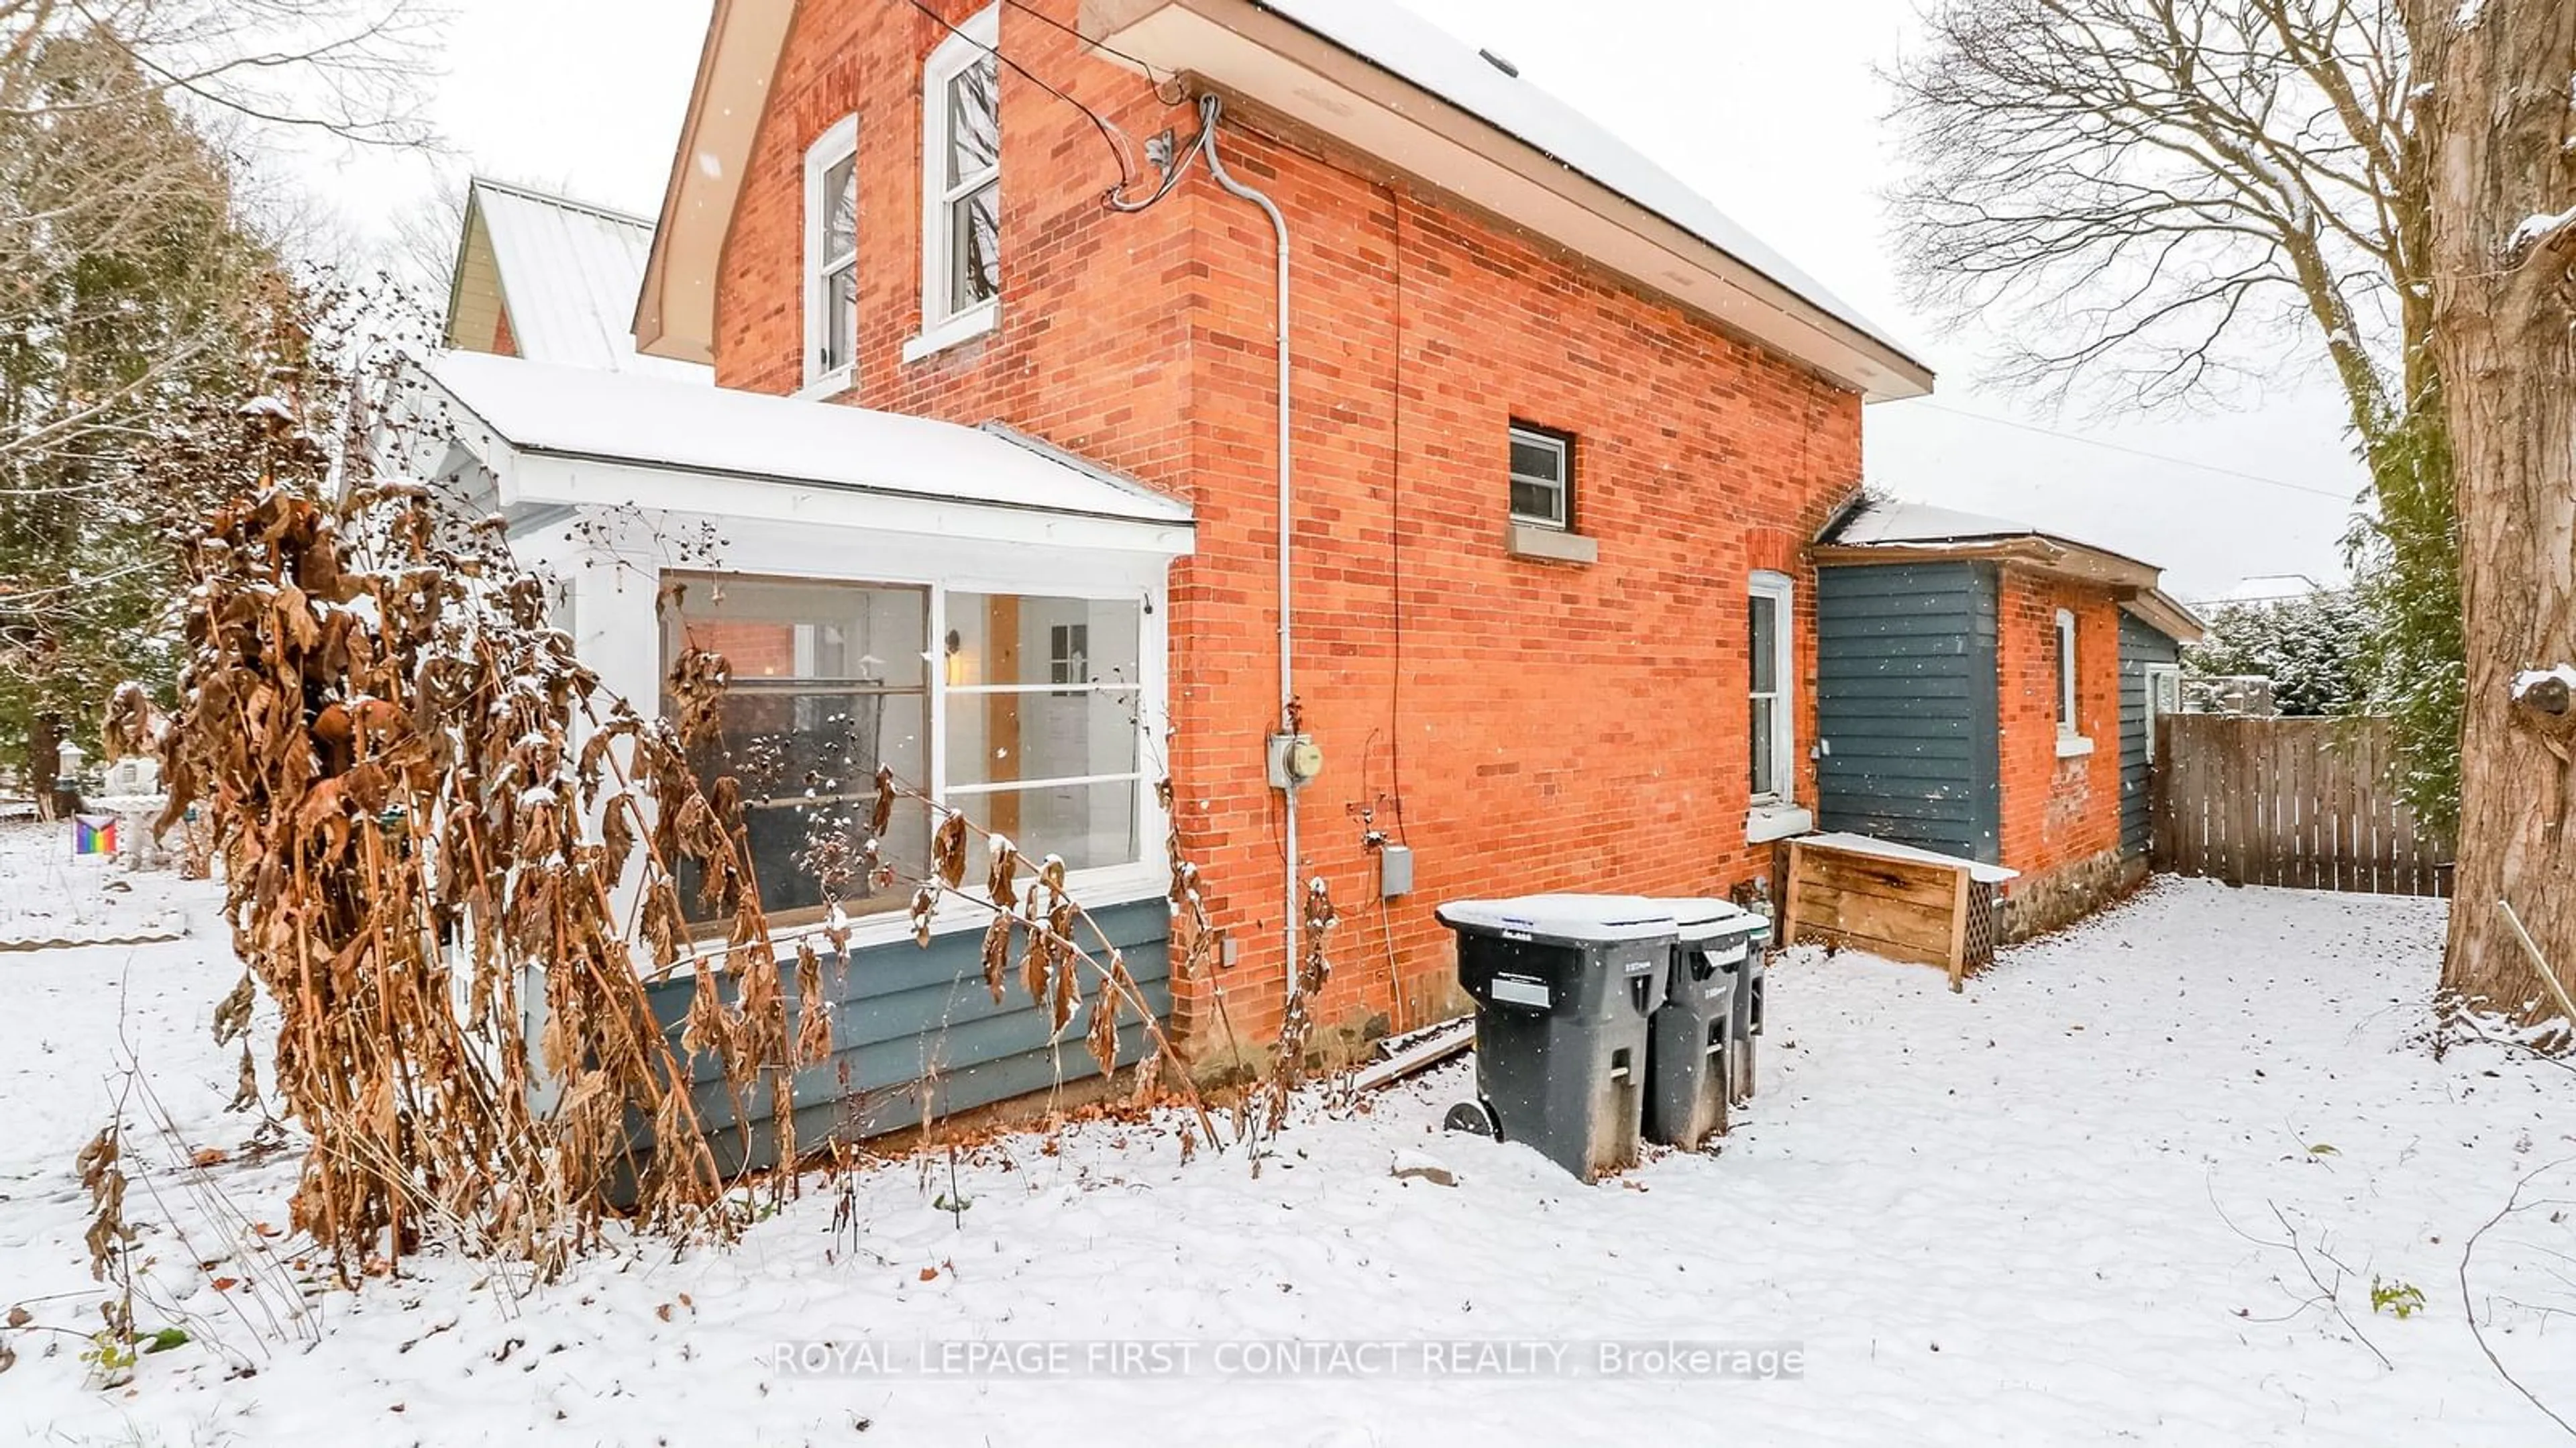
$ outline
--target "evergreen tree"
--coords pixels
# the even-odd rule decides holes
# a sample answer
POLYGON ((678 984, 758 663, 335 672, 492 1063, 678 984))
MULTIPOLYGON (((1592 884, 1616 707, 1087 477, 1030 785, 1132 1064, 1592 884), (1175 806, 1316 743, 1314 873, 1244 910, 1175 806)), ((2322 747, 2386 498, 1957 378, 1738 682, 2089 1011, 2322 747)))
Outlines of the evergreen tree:
POLYGON ((2356 596, 2347 591, 2317 590, 2301 597, 2221 605, 2208 613, 2209 635, 2183 653, 2186 671, 2201 675, 2258 675, 2271 679, 2273 701, 2284 715, 2337 715, 2353 712, 2365 696, 2360 668, 2365 612, 2356 596))
POLYGON ((44 798, 58 742, 71 736, 96 753, 95 725, 109 690, 129 677, 166 696, 177 576, 163 533, 199 514, 202 501, 143 485, 133 453, 191 397, 254 395, 257 318, 286 284, 277 251, 235 212, 233 159, 141 76, 129 49, 93 30, 39 37, 0 58, 0 164, 0 510, 0 751, 14 751, 28 783, 44 798))

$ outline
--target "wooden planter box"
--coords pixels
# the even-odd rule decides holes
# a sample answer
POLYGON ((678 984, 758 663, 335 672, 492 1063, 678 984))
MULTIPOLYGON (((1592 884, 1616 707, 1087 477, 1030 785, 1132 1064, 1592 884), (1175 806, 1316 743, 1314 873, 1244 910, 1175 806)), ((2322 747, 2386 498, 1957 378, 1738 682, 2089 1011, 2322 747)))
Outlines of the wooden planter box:
POLYGON ((1953 990, 1960 990, 1967 971, 1991 963, 1998 935, 1994 888, 2016 871, 1855 835, 1819 835, 1788 841, 1779 944, 1818 943, 1946 969, 1953 990))

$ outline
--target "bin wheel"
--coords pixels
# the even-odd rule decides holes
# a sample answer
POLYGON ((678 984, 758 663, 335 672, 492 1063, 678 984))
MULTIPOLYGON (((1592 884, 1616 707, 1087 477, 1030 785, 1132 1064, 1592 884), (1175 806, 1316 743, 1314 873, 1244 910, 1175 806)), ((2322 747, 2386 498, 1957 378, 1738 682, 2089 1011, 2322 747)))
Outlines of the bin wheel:
POLYGON ((1453 1132, 1465 1132, 1500 1140, 1501 1134, 1498 1119, 1487 1104, 1479 1101, 1454 1105, 1444 1119, 1444 1129, 1453 1132))

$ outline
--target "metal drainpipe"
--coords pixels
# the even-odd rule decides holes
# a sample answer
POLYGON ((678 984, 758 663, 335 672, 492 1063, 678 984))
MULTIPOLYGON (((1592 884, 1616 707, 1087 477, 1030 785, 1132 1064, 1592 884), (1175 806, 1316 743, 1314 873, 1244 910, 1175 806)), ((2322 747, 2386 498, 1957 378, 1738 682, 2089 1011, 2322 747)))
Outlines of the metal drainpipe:
MULTIPOLYGON (((1228 193, 1258 206, 1267 215, 1274 230, 1277 254, 1278 478, 1278 603, 1279 733, 1292 733, 1293 654, 1291 550, 1292 502, 1290 377, 1290 244, 1287 224, 1279 207, 1266 195, 1241 183, 1225 169, 1214 135, 1223 106, 1218 96, 1201 97, 1203 149, 1210 176, 1228 193)), ((1292 787, 1282 788, 1286 863, 1283 889, 1286 999, 1294 1001, 1298 990, 1298 953, 1302 902, 1299 889, 1298 792, 1292 787)))

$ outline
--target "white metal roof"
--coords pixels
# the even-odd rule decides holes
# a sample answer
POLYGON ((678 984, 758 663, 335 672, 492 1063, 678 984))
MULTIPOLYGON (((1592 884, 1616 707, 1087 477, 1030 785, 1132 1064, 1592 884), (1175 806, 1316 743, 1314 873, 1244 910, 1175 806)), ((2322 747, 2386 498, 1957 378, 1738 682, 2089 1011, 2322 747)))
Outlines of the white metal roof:
POLYGON ((907 415, 700 385, 663 378, 452 350, 430 364, 429 377, 470 416, 456 420, 469 430, 477 421, 516 452, 731 479, 807 484, 857 493, 1186 528, 1193 517, 1189 504, 1014 433, 907 415))
POLYGON ((1922 367, 1903 344, 1817 283, 1691 188, 1625 141, 1534 84, 1502 71, 1478 52, 1402 4, 1381 0, 1252 0, 1256 4, 1460 108, 1739 260, 1819 308, 1922 367))
POLYGON ((477 243, 487 245, 517 354, 533 361, 710 383, 713 372, 702 365, 645 356, 636 351, 631 323, 654 228, 649 220, 582 202, 478 178, 470 184, 462 274, 474 266, 477 243))
POLYGON ((2046 535, 2030 524, 1926 504, 1872 499, 1856 510, 1835 531, 1830 541, 1839 545, 1862 546, 1878 544, 1953 542, 2046 535))

